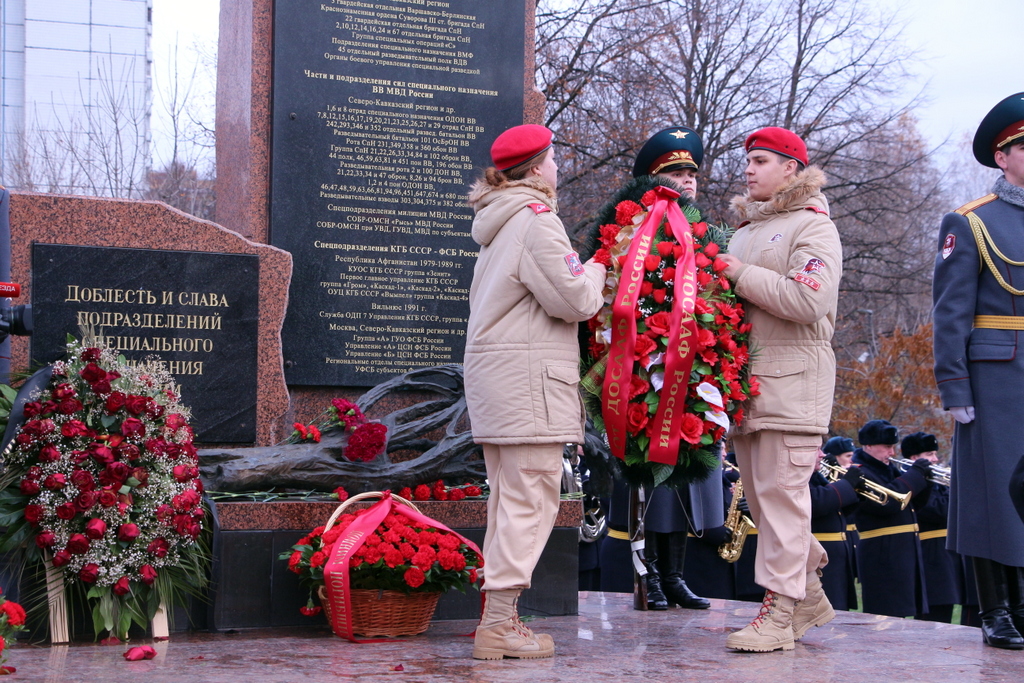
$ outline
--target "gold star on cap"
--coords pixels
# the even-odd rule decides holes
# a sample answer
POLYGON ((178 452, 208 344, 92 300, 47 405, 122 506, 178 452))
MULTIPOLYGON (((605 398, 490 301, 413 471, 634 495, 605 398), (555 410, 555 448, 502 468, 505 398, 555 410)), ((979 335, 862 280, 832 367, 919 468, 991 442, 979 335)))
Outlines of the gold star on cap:
POLYGON ((682 139, 686 137, 688 134, 688 132, 680 131, 679 130, 672 132, 670 135, 678 139, 682 139))

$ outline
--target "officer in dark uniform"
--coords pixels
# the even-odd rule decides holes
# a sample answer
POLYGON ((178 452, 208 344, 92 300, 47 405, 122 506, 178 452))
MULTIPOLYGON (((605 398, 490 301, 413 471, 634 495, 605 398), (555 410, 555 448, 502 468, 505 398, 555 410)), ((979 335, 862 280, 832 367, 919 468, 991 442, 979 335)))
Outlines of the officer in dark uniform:
MULTIPOLYGON (((822 544, 828 555, 828 563, 821 571, 821 584, 834 609, 849 610, 857 607, 857 601, 853 567, 855 559, 847 542, 847 514, 857 507, 859 500, 856 488, 863 476, 859 467, 850 467, 842 477, 835 481, 826 478, 821 471, 814 471, 809 482, 811 501, 811 530, 816 539, 822 544)), ((819 462, 825 455, 823 451, 819 456, 819 462)))
POLYGON ((1018 349, 1024 325, 1024 203, 1024 91, 1000 101, 984 118, 974 138, 973 153, 982 165, 1003 170, 990 193, 943 217, 933 279, 935 374, 943 405, 957 421, 953 438, 948 547, 973 559, 982 621, 983 641, 991 646, 1024 650, 1024 522, 1017 514, 1007 487, 1021 454, 1020 444, 1024 442, 1024 349, 1018 349))
MULTIPOLYGON (((929 610, 927 614, 917 614, 916 619, 951 623, 954 605, 963 603, 963 579, 960 558, 955 552, 946 549, 947 526, 949 501, 949 487, 931 481, 929 494, 914 500, 914 508, 917 518, 925 571, 929 610)), ((901 452, 904 459, 926 458, 936 464, 938 443, 934 435, 920 432, 905 436, 901 442, 901 452)))
MULTIPOLYGON (((856 516, 860 540, 857 550, 858 575, 862 586, 864 612, 899 617, 913 616, 929 611, 916 515, 912 504, 903 509, 899 501, 891 497, 884 505, 862 497, 856 516)), ((923 505, 930 491, 928 478, 931 472, 928 461, 920 458, 905 472, 889 461, 894 456, 894 447, 899 441, 897 428, 885 420, 870 420, 860 430, 857 437, 862 446, 854 451, 853 464, 859 466, 864 477, 894 492, 901 494, 909 493, 923 505)))
MULTIPOLYGON (((834 436, 827 440, 821 450, 826 456, 826 461, 843 468, 849 467, 852 463, 853 452, 856 448, 852 439, 844 436, 834 436)), ((856 505, 844 509, 843 513, 846 520, 846 530, 848 554, 852 561, 852 576, 857 579, 856 560, 856 549, 858 542, 858 536, 856 526, 856 505)), ((857 605, 852 603, 851 609, 857 605)))
MULTIPOLYGON (((686 560, 684 567, 684 579, 693 592, 701 596, 731 600, 736 599, 734 567, 719 555, 719 548, 732 537, 730 533, 723 524, 717 527, 702 529, 691 529, 686 560)), ((723 470, 719 479, 722 487, 723 516, 730 506, 732 482, 729 471, 723 470)))

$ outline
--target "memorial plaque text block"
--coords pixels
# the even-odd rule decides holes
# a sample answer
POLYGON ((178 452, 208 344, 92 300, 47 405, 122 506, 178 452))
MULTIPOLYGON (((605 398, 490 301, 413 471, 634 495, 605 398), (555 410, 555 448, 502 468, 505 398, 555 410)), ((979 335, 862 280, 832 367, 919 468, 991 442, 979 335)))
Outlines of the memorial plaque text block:
POLYGON ((501 131, 523 122, 524 0, 359 0, 283 1, 275 2, 271 203, 271 242, 293 254, 294 267, 283 337, 286 377, 289 384, 369 386, 416 368, 462 361, 468 312, 468 293, 478 247, 470 237, 472 214, 465 201, 470 181, 490 164, 489 145, 501 131))
POLYGON ((180 386, 183 404, 192 409, 192 424, 198 442, 243 443, 255 441, 259 267, 258 256, 251 255, 34 244, 32 254, 32 300, 35 329, 31 338, 31 358, 41 363, 63 358, 67 334, 81 338, 84 325, 131 363, 154 357, 162 362, 180 386))

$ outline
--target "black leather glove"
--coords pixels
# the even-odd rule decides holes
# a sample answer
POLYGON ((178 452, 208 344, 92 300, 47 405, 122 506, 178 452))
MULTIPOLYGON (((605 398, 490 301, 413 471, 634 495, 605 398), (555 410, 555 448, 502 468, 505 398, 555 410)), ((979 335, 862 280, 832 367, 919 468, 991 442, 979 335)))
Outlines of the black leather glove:
POLYGON ((863 481, 864 475, 859 466, 850 466, 842 478, 850 484, 855 489, 859 489, 864 486, 863 481))
POLYGON ((738 501, 737 508, 742 513, 749 515, 750 511, 749 506, 745 497, 743 497, 738 501))
POLYGON ((931 462, 926 458, 919 458, 914 461, 912 468, 917 470, 926 480, 932 475, 931 462))
POLYGON ((731 534, 725 526, 715 527, 716 528, 705 529, 697 534, 702 542, 715 547, 721 546, 731 538, 731 534))

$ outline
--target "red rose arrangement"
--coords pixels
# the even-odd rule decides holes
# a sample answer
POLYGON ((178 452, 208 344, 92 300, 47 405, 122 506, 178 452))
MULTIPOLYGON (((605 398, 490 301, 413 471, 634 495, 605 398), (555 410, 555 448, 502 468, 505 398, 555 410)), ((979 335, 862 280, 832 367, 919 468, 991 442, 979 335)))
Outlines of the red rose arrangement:
MULTIPOLYGON (((483 559, 456 535, 417 523, 408 524, 405 517, 391 511, 350 560, 350 584, 353 589, 397 590, 405 593, 420 592, 444 592, 453 588, 464 592, 466 586, 476 584, 483 559)), ((288 561, 289 570, 299 575, 301 584, 310 588, 310 599, 300 611, 307 615, 318 614, 321 608, 313 604, 312 595, 324 582, 324 567, 349 525, 367 510, 352 514, 343 514, 327 532, 322 525, 299 540, 292 549, 281 554, 279 559, 288 561)))
POLYGON ((53 363, 50 383, 24 406, 25 421, 16 437, 1 481, 0 512, 9 527, 0 542, 0 551, 22 552, 25 563, 44 561, 61 570, 67 583, 83 585, 92 604, 97 634, 104 629, 123 639, 132 621, 146 627, 161 600, 171 606, 175 593, 199 591, 205 583, 206 553, 198 541, 205 517, 196 451, 186 409, 180 403, 174 381, 161 364, 148 362, 130 366, 113 352, 71 342, 67 360, 53 363))
MULTIPOLYGON (((25 630, 26 613, 22 606, 5 598, 0 589, 0 665, 7 661, 6 648, 12 643, 16 633, 25 630)), ((0 675, 16 673, 16 668, 12 666, 0 666, 0 675)))
MULTIPOLYGON (((743 322, 743 310, 722 271, 726 266, 718 256, 725 250, 730 232, 725 226, 707 225, 697 208, 681 200, 681 210, 689 223, 693 241, 694 280, 696 291, 692 316, 697 334, 687 342, 694 352, 679 430, 679 457, 674 466, 650 462, 648 456, 663 388, 666 384, 666 363, 675 283, 684 255, 684 246, 667 219, 660 224, 642 264, 642 275, 633 308, 637 324, 627 399, 624 458, 628 477, 650 483, 680 483, 702 475, 719 457, 713 446, 724 437, 730 427, 743 421, 742 403, 758 393, 756 379, 749 376, 749 323, 743 322)), ((636 179, 619 197, 635 195, 603 210, 602 217, 610 221, 596 226, 592 234, 600 246, 593 257, 609 267, 604 293, 606 305, 590 321, 585 367, 589 368, 583 382, 588 410, 598 429, 605 431, 603 392, 613 338, 613 306, 634 234, 638 232, 656 198, 651 178, 636 179)))
POLYGON ((356 404, 341 398, 333 398, 330 405, 318 418, 308 425, 297 422, 293 424, 293 433, 282 443, 320 442, 324 432, 339 429, 348 434, 348 440, 343 451, 343 457, 352 462, 368 462, 373 460, 384 451, 387 444, 387 427, 382 424, 369 421, 356 404))

